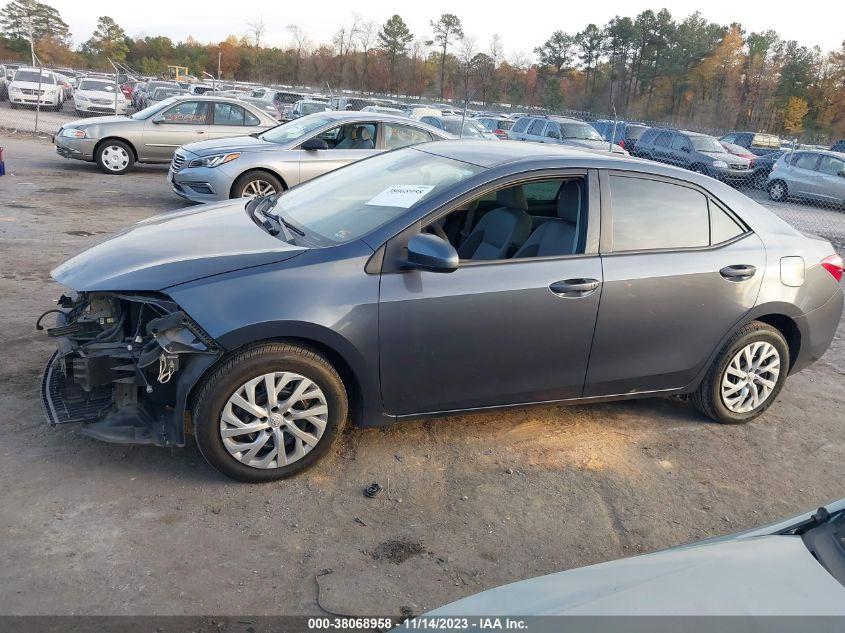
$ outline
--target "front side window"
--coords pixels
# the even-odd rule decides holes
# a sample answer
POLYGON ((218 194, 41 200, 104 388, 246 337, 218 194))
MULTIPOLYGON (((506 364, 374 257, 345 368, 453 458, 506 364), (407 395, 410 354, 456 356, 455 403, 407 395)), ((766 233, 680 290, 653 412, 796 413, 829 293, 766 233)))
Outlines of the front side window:
POLYGON ((614 251, 629 251, 659 249, 673 249, 708 246, 710 242, 709 233, 709 214, 707 200, 702 193, 684 186, 642 178, 618 176, 610 176, 611 197, 613 208, 612 242, 614 251))
POLYGON ((685 136, 679 135, 675 135, 672 142, 672 148, 678 150, 682 150, 689 147, 689 143, 685 136))
POLYGON ((529 125, 532 120, 528 117, 524 117, 517 120, 512 129, 516 133, 520 133, 525 131, 529 125))
POLYGON ((829 155, 822 155, 818 167, 818 171, 828 175, 839 176, 845 171, 845 161, 829 155))
POLYGON ((321 176, 289 190, 278 198, 273 211, 304 231, 319 243, 336 244, 352 241, 403 215, 419 203, 483 171, 482 167, 408 148, 375 156, 321 176), (330 196, 326 195, 327 190, 334 193, 330 196))
POLYGON ((792 165, 797 168, 811 170, 815 170, 818 160, 818 154, 802 152, 796 154, 792 161, 792 165))
POLYGON ((603 140, 601 136, 592 126, 586 123, 566 123, 561 124, 562 134, 564 138, 582 140, 603 140))
POLYGON ((560 126, 557 122, 549 122, 545 130, 544 135, 549 138, 557 139, 558 141, 561 137, 561 133, 560 126))
POLYGON ((721 146, 716 138, 709 136, 705 136, 691 136, 689 140, 696 151, 705 152, 711 152, 724 153, 724 148, 721 146))
POLYGON ((667 132, 663 132, 658 134, 653 143, 655 146, 668 147, 671 143, 673 135, 667 132))
POLYGON ((385 145, 387 149, 395 149, 426 142, 432 140, 432 135, 425 131, 410 126, 392 123, 385 123, 383 127, 385 136, 385 145))
POLYGON ((320 133, 315 137, 326 141, 329 149, 334 149, 338 150, 345 149, 375 149, 376 123, 351 123, 349 124, 340 125, 320 133))
POLYGON ((539 136, 541 135, 546 124, 546 121, 543 119, 535 119, 532 123, 528 131, 528 134, 539 136))
POLYGON ((207 122, 208 106, 208 101, 183 101, 164 111, 162 115, 164 123, 179 124, 204 124, 207 122))

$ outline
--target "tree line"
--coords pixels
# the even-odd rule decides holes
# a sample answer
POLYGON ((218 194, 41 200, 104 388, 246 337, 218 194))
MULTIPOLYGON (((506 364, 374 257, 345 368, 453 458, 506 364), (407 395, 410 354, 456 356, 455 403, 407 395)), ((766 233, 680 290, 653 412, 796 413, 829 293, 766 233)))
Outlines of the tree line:
POLYGON ((667 9, 644 11, 633 17, 614 17, 604 25, 588 24, 581 32, 554 31, 529 54, 505 54, 502 35, 495 35, 485 44, 468 34, 459 16, 448 13, 431 20, 425 32, 414 33, 398 13, 380 24, 353 13, 327 42, 315 42, 296 24, 285 25, 289 44, 269 47, 264 40, 268 26, 261 20, 246 23, 242 34, 229 36, 222 42, 202 43, 191 37, 178 43, 163 35, 132 38, 109 16, 100 17, 93 35, 75 48, 67 25, 54 8, 36 0, 13 0, 0 9, 0 59, 28 59, 31 43, 41 63, 110 70, 108 59, 124 63, 144 74, 159 75, 172 63, 187 67, 198 77, 208 73, 230 79, 275 84, 341 88, 377 93, 476 101, 488 105, 539 106, 555 111, 574 110, 688 127, 766 131, 818 141, 845 137, 845 41, 839 50, 828 52, 780 37, 776 31, 748 32, 738 23, 723 25, 711 22, 698 12, 676 19, 667 9))

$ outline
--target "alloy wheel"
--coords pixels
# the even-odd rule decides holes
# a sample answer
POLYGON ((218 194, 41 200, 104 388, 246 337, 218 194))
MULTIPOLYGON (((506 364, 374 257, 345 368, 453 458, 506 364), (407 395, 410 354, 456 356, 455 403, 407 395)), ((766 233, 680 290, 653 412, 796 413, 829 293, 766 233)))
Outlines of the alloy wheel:
POLYGON ((275 187, 270 183, 264 180, 256 179, 249 182, 245 185, 242 193, 242 197, 264 197, 276 193, 275 187))
POLYGON ((102 163, 109 171, 121 171, 127 167, 130 161, 130 157, 127 151, 123 147, 115 145, 109 145, 103 149, 101 155, 102 163))
POLYGON ((721 384, 721 395, 724 405, 733 413, 747 413, 756 409, 768 399, 777 385, 780 369, 780 354, 772 344, 761 340, 747 345, 736 353, 724 371, 721 384))
POLYGON ((784 196, 785 192, 783 184, 777 181, 771 184, 769 189, 770 197, 776 201, 781 200, 784 196))
POLYGON ((294 372, 274 372, 253 378, 242 385, 230 396, 222 411, 220 421, 220 435, 224 446, 232 457, 250 467, 264 469, 281 468, 301 459, 317 446, 326 428, 329 412, 325 395, 318 385, 306 377, 294 372))

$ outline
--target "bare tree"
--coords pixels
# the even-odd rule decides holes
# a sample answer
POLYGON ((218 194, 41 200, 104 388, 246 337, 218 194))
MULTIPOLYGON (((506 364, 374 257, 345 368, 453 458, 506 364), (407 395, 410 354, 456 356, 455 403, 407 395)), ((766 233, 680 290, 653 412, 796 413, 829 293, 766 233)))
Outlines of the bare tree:
POLYGON ((362 91, 368 91, 368 72, 370 52, 377 38, 378 31, 378 27, 374 21, 370 20, 361 24, 358 31, 358 42, 362 51, 363 66, 360 83, 362 91))
POLYGON ((293 40, 293 48, 295 52, 294 84, 300 84, 301 64, 303 53, 307 51, 310 45, 309 39, 306 33, 296 24, 290 24, 286 27, 293 40))
POLYGON ((337 50, 338 54, 337 75, 335 79, 338 86, 342 83, 346 60, 356 41, 357 41, 362 18, 360 14, 353 12, 351 22, 348 26, 344 25, 335 35, 332 40, 337 50))
POLYGON ((459 54, 459 60, 462 70, 464 82, 464 95, 466 101, 470 96, 469 83, 473 68, 473 59, 476 53, 476 38, 471 36, 463 36, 460 41, 459 54))
POLYGON ((267 26, 261 16, 257 20, 247 23, 248 30, 247 31, 249 38, 257 48, 261 48, 261 41, 266 31, 267 26))

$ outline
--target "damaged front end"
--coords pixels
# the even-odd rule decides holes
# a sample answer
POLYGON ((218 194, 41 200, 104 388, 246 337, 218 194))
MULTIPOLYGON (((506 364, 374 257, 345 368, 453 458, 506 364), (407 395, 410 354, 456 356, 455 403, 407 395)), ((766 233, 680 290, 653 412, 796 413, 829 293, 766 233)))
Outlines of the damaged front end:
POLYGON ((42 381, 42 397, 48 421, 52 425, 76 422, 85 423, 81 433, 108 442, 168 446, 184 444, 186 402, 190 390, 205 370, 216 361, 223 350, 167 296, 154 293, 83 292, 61 296, 57 308, 44 313, 35 327, 43 331, 42 321, 48 314, 57 313, 56 325, 45 331, 57 342, 57 349, 48 362, 42 381))

